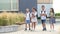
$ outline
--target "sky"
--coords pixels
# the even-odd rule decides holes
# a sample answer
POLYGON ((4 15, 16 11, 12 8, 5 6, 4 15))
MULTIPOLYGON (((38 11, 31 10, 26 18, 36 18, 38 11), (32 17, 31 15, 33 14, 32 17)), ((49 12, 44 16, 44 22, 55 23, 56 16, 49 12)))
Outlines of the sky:
POLYGON ((55 13, 60 13, 60 0, 53 0, 53 6, 55 13))

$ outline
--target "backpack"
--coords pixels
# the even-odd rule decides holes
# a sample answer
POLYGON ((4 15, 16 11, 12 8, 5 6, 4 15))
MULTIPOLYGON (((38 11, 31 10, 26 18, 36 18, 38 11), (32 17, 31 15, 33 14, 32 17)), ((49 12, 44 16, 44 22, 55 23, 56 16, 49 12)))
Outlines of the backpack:
MULTIPOLYGON (((43 12, 46 13, 46 11, 43 12)), ((42 14, 42 11, 41 12, 42 14)), ((46 16, 47 18, 47 15, 46 16)))
MULTIPOLYGON (((46 11, 43 12, 46 13, 46 11)), ((42 14, 42 11, 41 12, 42 14)))
MULTIPOLYGON (((30 12, 29 15, 30 20, 31 22, 30 12)), ((27 17, 27 14, 26 15, 27 17)))

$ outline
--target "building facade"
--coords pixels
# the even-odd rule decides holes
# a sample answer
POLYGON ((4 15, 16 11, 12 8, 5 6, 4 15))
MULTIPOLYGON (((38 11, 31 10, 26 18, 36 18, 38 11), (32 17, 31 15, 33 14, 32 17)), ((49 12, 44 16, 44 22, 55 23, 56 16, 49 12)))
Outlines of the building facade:
POLYGON ((49 17, 50 9, 51 8, 53 7, 53 0, 37 0, 37 7, 38 13, 38 17, 40 17, 41 10, 41 6, 44 5, 45 7, 45 9, 47 13, 47 17, 49 17))
POLYGON ((31 12, 33 7, 37 9, 37 0, 18 0, 20 1, 19 4, 19 11, 24 12, 25 14, 25 9, 28 8, 30 9, 30 13, 31 12))
POLYGON ((3 10, 10 11, 20 11, 25 12, 25 9, 28 8, 31 10, 32 7, 35 7, 36 8, 38 12, 38 16, 41 16, 39 15, 41 10, 41 5, 45 5, 48 16, 49 16, 49 10, 52 6, 53 4, 53 0, 0 0, 0 11, 5 11, 3 10))

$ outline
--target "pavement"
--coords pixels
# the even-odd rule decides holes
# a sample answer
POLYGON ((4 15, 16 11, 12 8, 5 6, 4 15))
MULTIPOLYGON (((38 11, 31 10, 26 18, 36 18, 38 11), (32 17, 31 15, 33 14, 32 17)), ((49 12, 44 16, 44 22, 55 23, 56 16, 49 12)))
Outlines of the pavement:
POLYGON ((2 33, 0 33, 1 34, 59 34, 59 27, 60 25, 59 24, 55 24, 55 28, 54 31, 50 31, 49 24, 46 25, 47 29, 47 31, 42 31, 42 26, 43 25, 39 24, 36 26, 36 30, 34 31, 28 31, 30 30, 24 31, 24 27, 23 30, 21 30, 14 32, 2 33))
MULTIPOLYGON (((59 31, 60 26, 59 28, 60 24, 60 21, 55 24, 55 28, 54 31, 50 31, 50 26, 49 28, 50 24, 49 25, 48 20, 46 24, 47 31, 42 31, 42 27, 41 23, 38 23, 36 26, 36 27, 35 31, 28 31, 30 30, 24 31, 24 27, 25 28, 23 24, 22 28, 23 26, 23 29, 18 31, 13 32, 1 33, 0 34, 60 34, 59 31)), ((37 22, 42 22, 40 20, 37 22)))

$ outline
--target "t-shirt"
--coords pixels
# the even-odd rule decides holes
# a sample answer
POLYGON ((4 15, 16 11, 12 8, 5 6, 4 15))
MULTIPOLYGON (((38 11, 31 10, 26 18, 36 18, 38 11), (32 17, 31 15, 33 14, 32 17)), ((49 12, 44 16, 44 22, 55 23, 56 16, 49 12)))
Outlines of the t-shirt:
POLYGON ((36 18, 37 12, 32 12, 31 14, 31 18, 33 13, 36 18))
POLYGON ((50 17, 55 17, 54 13, 50 12, 50 17))
POLYGON ((32 20, 31 18, 32 23, 33 22, 37 22, 37 16, 36 18, 37 12, 35 12, 37 11, 31 13, 32 20), (35 15, 32 15, 33 14, 35 15))
MULTIPOLYGON (((41 20, 46 20, 46 16, 42 15, 44 16, 41 16, 41 20)), ((42 11, 41 10, 41 14, 46 14, 46 12, 42 11)))
POLYGON ((30 13, 28 13, 30 12, 26 13, 26 20, 30 20, 30 13))
POLYGON ((37 14, 37 12, 35 12, 35 17, 37 14))

